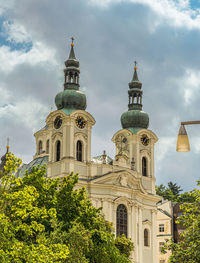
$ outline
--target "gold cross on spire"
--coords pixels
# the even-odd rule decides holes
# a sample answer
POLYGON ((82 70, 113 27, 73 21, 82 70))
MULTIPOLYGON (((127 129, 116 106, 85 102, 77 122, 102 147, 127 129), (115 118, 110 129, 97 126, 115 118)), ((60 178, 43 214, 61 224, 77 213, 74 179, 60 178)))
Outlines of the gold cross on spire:
POLYGON ((74 38, 72 36, 71 38, 72 42, 71 45, 73 48, 74 44, 73 41, 74 43, 74 38))
POLYGON ((137 63, 138 65, 137 61, 134 61, 135 67, 134 65, 134 70, 137 70, 137 63))

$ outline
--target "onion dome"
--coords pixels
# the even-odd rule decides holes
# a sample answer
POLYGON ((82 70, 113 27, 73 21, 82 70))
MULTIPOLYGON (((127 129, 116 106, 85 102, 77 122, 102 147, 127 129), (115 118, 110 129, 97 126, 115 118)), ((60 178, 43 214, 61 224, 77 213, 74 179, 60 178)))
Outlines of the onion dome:
POLYGON ((142 84, 138 79, 137 71, 136 62, 135 63, 134 72, 132 81, 129 84, 129 88, 128 92, 129 98, 128 111, 123 113, 121 117, 121 123, 123 128, 126 129, 136 128, 137 129, 143 129, 141 128, 147 129, 149 125, 149 118, 148 114, 143 111, 142 110, 142 93, 143 95, 142 88, 142 84))
POLYGON ((62 110, 66 113, 71 113, 72 111, 79 110, 85 110, 87 106, 85 94, 79 90, 80 85, 79 84, 79 76, 80 72, 79 67, 79 62, 76 58, 75 56, 73 38, 72 39, 71 48, 70 52, 69 57, 65 62, 64 77, 65 78, 64 83, 64 90, 56 95, 55 99, 55 103, 57 107, 58 110, 62 110))

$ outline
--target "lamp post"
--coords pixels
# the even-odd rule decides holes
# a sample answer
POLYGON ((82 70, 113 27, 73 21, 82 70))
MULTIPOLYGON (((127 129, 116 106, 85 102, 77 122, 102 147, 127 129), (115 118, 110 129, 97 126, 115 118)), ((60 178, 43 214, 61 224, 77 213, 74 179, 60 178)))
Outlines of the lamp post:
POLYGON ((181 122, 181 124, 178 135, 177 139, 176 150, 178 152, 189 152, 190 150, 190 146, 188 137, 185 127, 185 125, 189 125, 200 124, 200 121, 189 121, 185 122, 181 122))

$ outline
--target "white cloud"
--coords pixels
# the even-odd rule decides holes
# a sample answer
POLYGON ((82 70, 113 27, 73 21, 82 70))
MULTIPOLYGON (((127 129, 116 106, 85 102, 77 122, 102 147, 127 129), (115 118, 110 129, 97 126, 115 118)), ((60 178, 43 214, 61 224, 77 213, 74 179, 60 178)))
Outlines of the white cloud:
POLYGON ((44 122, 45 117, 48 115, 48 107, 45 106, 40 103, 34 99, 28 97, 22 101, 15 104, 9 104, 3 107, 0 107, 0 119, 6 119, 12 121, 16 121, 23 124, 24 125, 28 128, 32 130, 33 132, 37 130, 34 130, 39 127, 39 123, 44 122))
POLYGON ((5 32, 3 33, 6 35, 6 39, 9 41, 12 41, 18 43, 22 43, 22 42, 26 43, 31 42, 31 38, 30 34, 28 34, 24 26, 19 24, 8 22, 10 21, 4 21, 3 24, 3 28, 5 32))
POLYGON ((164 137, 160 138, 156 146, 156 152, 155 156, 156 156, 157 167, 159 170, 162 165, 162 161, 163 163, 164 158, 166 158, 167 154, 173 152, 171 151, 175 151, 176 143, 176 138, 172 137, 164 137))
POLYGON ((199 154, 200 152, 200 138, 196 136, 194 137, 189 136, 191 137, 189 138, 192 151, 196 154, 199 154))
POLYGON ((0 90, 0 95, 1 93, 0 98, 0 107, 5 104, 5 102, 9 100, 11 96, 11 92, 7 90, 5 86, 0 84, 1 85, 0 90))
POLYGON ((33 47, 27 52, 23 50, 16 50, 12 51, 9 46, 1 46, 0 49, 0 56, 1 60, 0 67, 0 71, 2 71, 7 74, 11 72, 17 65, 26 64, 26 63, 31 65, 34 66, 37 64, 42 63, 52 64, 56 64, 55 55, 55 50, 49 47, 48 47, 41 42, 38 41, 33 43, 33 47))
MULTIPOLYGON (((104 8, 109 6, 110 5, 115 3, 126 2, 141 4, 149 6, 157 15, 159 17, 163 19, 158 19, 156 24, 158 25, 165 20, 170 25, 178 27, 185 27, 189 29, 195 28, 200 29, 200 9, 196 9, 194 10, 190 8, 190 4, 189 0, 181 0, 177 1, 171 0, 100 0, 102 1, 94 0, 89 0, 90 3, 104 8)), ((152 25, 155 27, 155 24, 152 25)))
POLYGON ((186 69, 185 72, 185 74, 182 79, 177 80, 177 84, 181 90, 185 91, 183 92, 184 100, 186 105, 190 105, 196 98, 198 94, 199 92, 200 94, 200 71, 191 69, 186 69))

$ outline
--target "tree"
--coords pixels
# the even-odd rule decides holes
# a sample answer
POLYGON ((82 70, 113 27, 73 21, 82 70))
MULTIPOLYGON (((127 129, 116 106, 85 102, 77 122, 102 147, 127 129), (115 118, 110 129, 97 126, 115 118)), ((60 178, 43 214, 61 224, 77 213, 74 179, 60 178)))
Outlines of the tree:
POLYGON ((168 187, 167 187, 162 184, 160 186, 156 186, 156 194, 162 196, 165 200, 167 199, 171 201, 177 201, 177 199, 179 196, 181 191, 182 191, 181 187, 177 185, 177 184, 170 181, 168 184, 168 187))
MULTIPOLYGON (((22 162, 12 154, 10 152, 7 156, 7 161, 3 173, 0 190, 0 262, 14 262, 19 263, 24 262, 28 263, 37 262, 41 263, 46 262, 56 262, 61 263, 66 259, 69 253, 67 245, 62 242, 57 242, 54 237, 54 235, 59 229, 58 221, 56 215, 56 209, 52 207, 42 206, 39 205, 40 194, 34 186, 30 184, 25 185, 25 181, 29 175, 27 174, 24 179, 17 179, 15 176, 16 170, 22 162), (47 226, 52 230, 47 233, 47 226)), ((39 167, 36 173, 41 175, 45 169, 43 168, 39 171, 39 167)))
POLYGON ((0 191, 0 262, 25 262, 30 263, 35 262, 44 263, 42 262, 93 263, 101 263, 105 262, 110 263, 127 263, 131 261, 127 258, 133 248, 133 243, 124 237, 118 237, 116 242, 112 229, 112 225, 104 219, 100 209, 96 209, 88 198, 85 188, 78 189, 74 189, 78 181, 78 175, 71 174, 61 179, 48 179, 45 177, 46 171, 46 166, 33 167, 30 173, 27 170, 23 178, 15 178, 16 170, 21 163, 20 159, 16 158, 12 153, 7 154, 7 160, 1 184, 0 191))
POLYGON ((170 181, 168 184, 168 187, 170 191, 171 191, 174 196, 178 197, 181 191, 182 191, 181 187, 177 185, 177 184, 170 181))
POLYGON ((190 192, 185 192, 179 195, 177 199, 177 202, 180 203, 190 203, 195 201, 195 196, 193 195, 193 191, 188 191, 190 192))
MULTIPOLYGON (((186 230, 180 233, 181 242, 177 243, 172 242, 174 241, 169 241, 165 245, 164 250, 168 249, 172 250, 172 255, 170 258, 169 262, 178 263, 195 263, 200 262, 200 206, 200 189, 195 189, 187 194, 187 198, 194 201, 192 202, 183 203, 180 207, 183 213, 178 219, 177 223, 181 224, 186 230)), ((200 186, 200 182, 198 182, 198 186, 200 186)))

